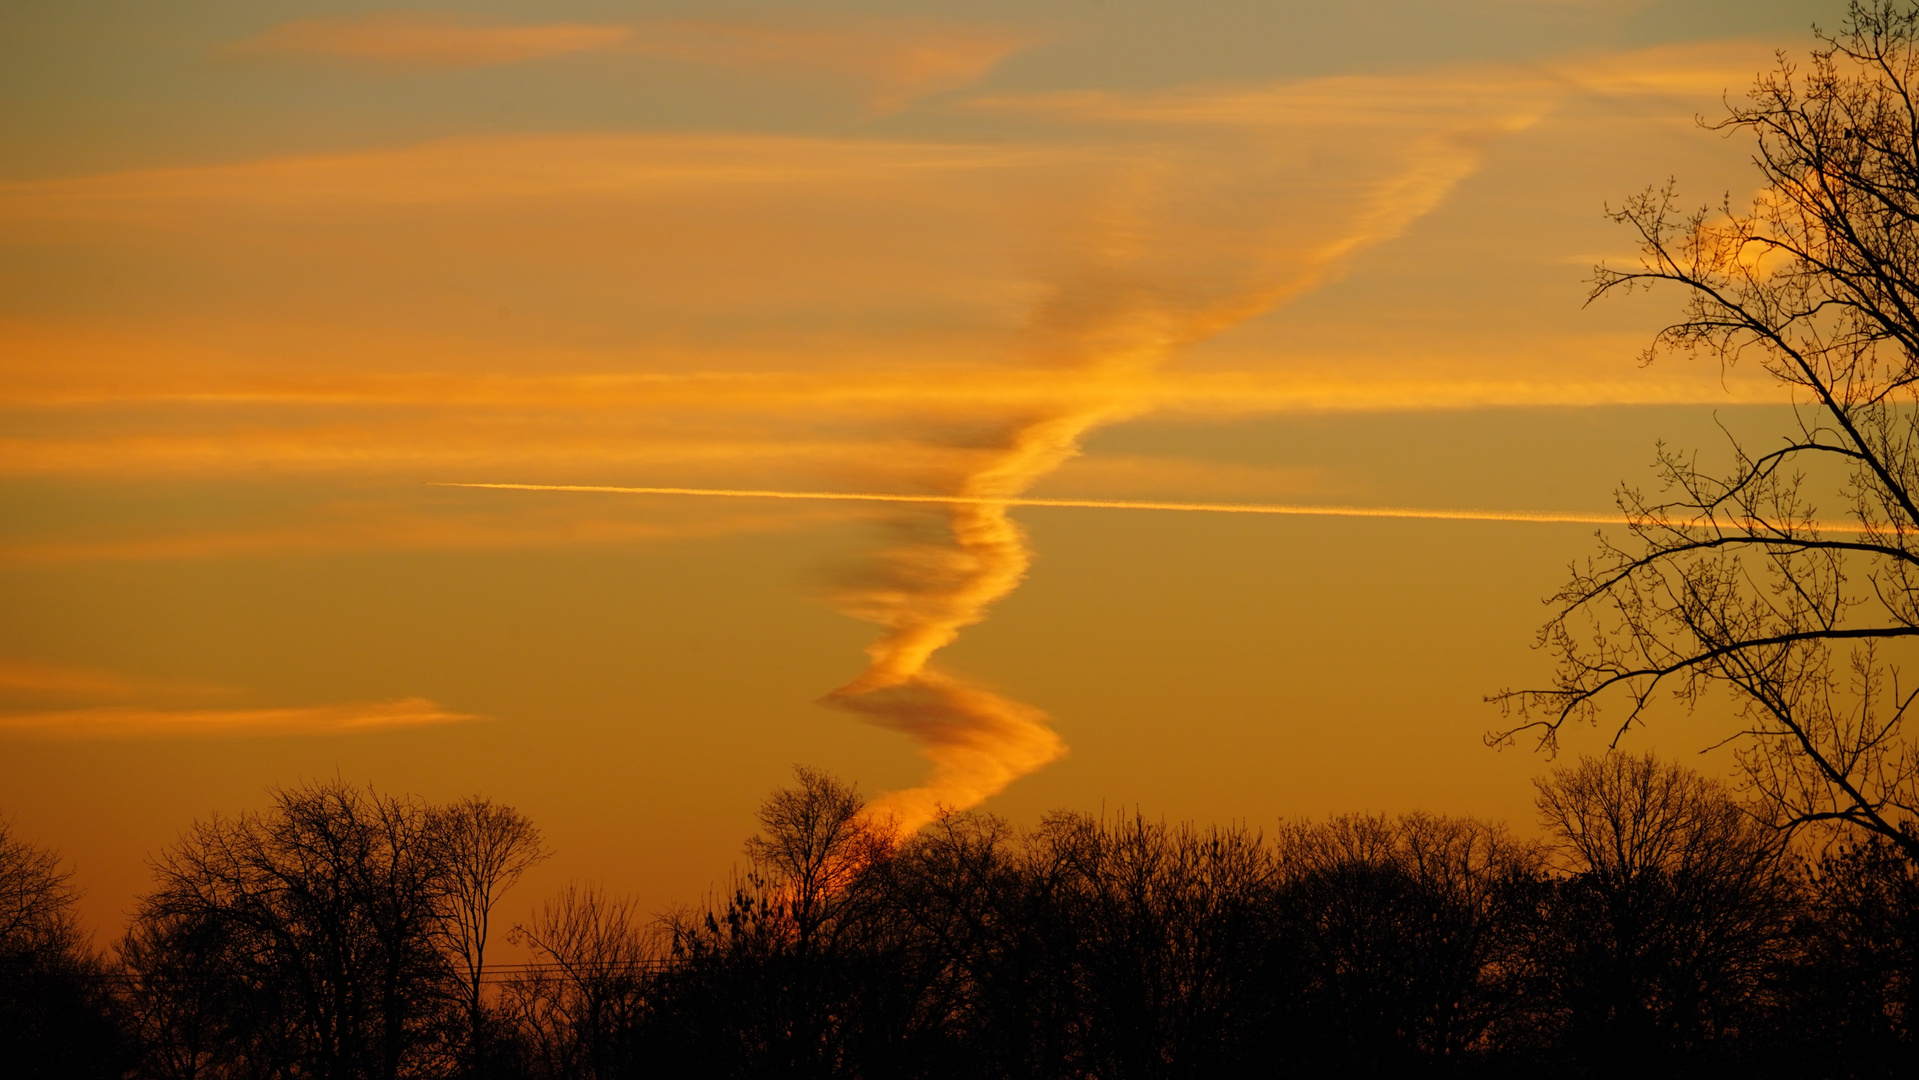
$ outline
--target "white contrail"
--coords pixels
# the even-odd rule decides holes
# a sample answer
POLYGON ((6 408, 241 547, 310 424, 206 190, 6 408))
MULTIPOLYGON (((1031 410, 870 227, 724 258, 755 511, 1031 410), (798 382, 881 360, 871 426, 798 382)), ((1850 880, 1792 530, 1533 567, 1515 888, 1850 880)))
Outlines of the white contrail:
POLYGON ((1569 512, 1543 511, 1230 503, 930 495, 776 490, 521 484, 517 483, 442 483, 435 486, 514 490, 807 500, 1084 508, 1345 517, 1625 525, 1624 516, 1569 512))

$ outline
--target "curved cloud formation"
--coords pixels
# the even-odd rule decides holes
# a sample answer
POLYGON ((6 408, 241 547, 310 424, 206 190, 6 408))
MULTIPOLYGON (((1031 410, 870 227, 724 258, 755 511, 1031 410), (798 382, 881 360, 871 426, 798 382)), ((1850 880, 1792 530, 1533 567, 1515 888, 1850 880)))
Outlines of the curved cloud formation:
MULTIPOLYGON (((880 552, 872 570, 840 593, 841 609, 882 626, 867 669, 825 701, 912 737, 934 769, 925 784, 879 798, 874 809, 914 829, 942 810, 973 806, 1066 751, 1043 713, 941 669, 933 656, 1020 584, 1032 555, 1007 503, 976 500, 1014 499, 1076 454, 1090 430, 1151 408, 1134 389, 1179 350, 1266 311, 1336 274, 1351 254, 1400 233, 1476 167, 1486 140, 1537 120, 1538 105, 1468 85, 1438 102, 1429 86, 1416 102, 1399 86, 1337 96, 1339 107, 1289 108, 1285 97, 1253 104, 1186 94, 1066 102, 1063 112, 1126 124, 1226 127, 1233 135, 1222 142, 1202 134, 1168 144, 1157 134, 1151 154, 1122 161, 1088 189, 1092 211, 1078 226, 1078 242, 1020 334, 1028 362, 1065 374, 1077 384, 1073 401, 1004 419, 996 434, 968 433, 968 464, 933 485, 969 501, 946 506, 946 536, 918 538, 880 552), (1386 128, 1390 139, 1353 140, 1348 130, 1357 119, 1386 128), (1338 162, 1339 186, 1328 191, 1307 161, 1338 162)), ((1039 111, 1056 109, 1058 102, 1033 101, 1039 111)))

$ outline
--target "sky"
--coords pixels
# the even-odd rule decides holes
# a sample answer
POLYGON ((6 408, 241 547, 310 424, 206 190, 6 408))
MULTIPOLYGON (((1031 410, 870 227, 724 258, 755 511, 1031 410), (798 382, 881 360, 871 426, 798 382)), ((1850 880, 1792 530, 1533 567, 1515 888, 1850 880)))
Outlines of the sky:
MULTIPOLYGON (((1670 179, 1688 204, 1755 194, 1747 145, 1704 127, 1786 48, 1802 55, 1843 4, 1697 0, 1433 0, 1398 2, 482 3, 425 5, 193 0, 0 0, 0 812, 70 862, 101 940, 116 936, 158 852, 195 819, 262 808, 272 787, 337 777, 441 801, 476 792, 527 812, 555 851, 507 902, 527 909, 566 880, 600 882, 656 911, 697 901, 733 873, 758 800, 805 764, 846 778, 909 828, 942 808, 983 808, 1025 825, 1058 808, 1268 826, 1282 818, 1431 809, 1532 825, 1532 780, 1554 764, 1527 745, 1489 749, 1490 692, 1544 681, 1550 661, 1529 646, 1568 564, 1593 550, 1595 524, 1515 516, 1606 517, 1619 484, 1646 484, 1655 441, 1716 451, 1724 428, 1762 438, 1789 417, 1786 400, 1753 371, 1637 356, 1681 302, 1670 292, 1584 303, 1593 264, 1631 265, 1635 245, 1605 207, 1670 179), (1018 499, 1490 511, 1476 517, 1330 516, 1032 505, 1018 499), (884 494, 964 501, 888 502, 563 490, 594 487, 884 494)), ((1724 709, 1665 710, 1622 742, 1726 772, 1724 709)), ((1614 731, 1571 731, 1565 753, 1601 750, 1614 731)))

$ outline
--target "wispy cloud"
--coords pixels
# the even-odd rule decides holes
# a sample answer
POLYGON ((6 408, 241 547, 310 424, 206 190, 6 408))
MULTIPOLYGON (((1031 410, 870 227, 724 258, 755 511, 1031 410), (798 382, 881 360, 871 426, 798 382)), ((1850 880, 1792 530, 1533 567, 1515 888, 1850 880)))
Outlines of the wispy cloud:
POLYGON ((95 668, 67 666, 0 656, 0 695, 7 698, 102 699, 114 700, 141 697, 218 697, 237 693, 234 689, 209 683, 142 677, 95 668))
MULTIPOLYGON (((1058 374, 1029 380, 983 372, 953 372, 900 380, 886 374, 722 379, 698 392, 623 390, 616 380, 482 380, 469 398, 456 380, 445 380, 446 396, 415 396, 406 388, 386 402, 354 398, 344 379, 333 402, 251 388, 179 399, 165 394, 94 404, 5 403, 40 429, 0 436, 0 477, 237 477, 275 475, 497 476, 640 477, 727 481, 730 476, 815 477, 869 473, 877 456, 900 475, 938 475, 988 452, 924 436, 984 415, 1034 413, 1065 407, 1087 388, 1058 374), (518 401, 495 398, 517 384, 524 390, 518 401), (178 416, 189 408, 198 422, 183 426, 178 416)), ((1148 403, 1155 414, 1189 419, 1313 412, 1431 410, 1494 406, 1778 402, 1778 388, 1751 380, 1670 370, 1645 377, 1577 380, 1550 372, 1504 379, 1215 373, 1112 380, 1102 388, 1115 399, 1148 403)), ((1098 489, 1177 490, 1163 466, 1149 476, 1099 463, 1098 489)), ((1181 474, 1204 491, 1214 484, 1190 466, 1181 474)), ((425 535, 414 527, 388 535, 425 535)))
POLYGON ((518 63, 571 53, 610 51, 627 43, 635 33, 630 25, 563 23, 510 25, 450 14, 393 12, 343 18, 298 20, 275 25, 252 38, 226 46, 228 55, 293 56, 366 62, 405 67, 471 67, 518 63))
POLYGON ((1033 42, 1031 35, 1005 28, 897 18, 838 19, 782 17, 643 20, 629 23, 560 23, 514 24, 448 13, 389 12, 339 18, 298 20, 281 24, 225 48, 229 55, 353 62, 402 69, 472 68, 521 63, 571 54, 598 53, 662 59, 845 83, 857 88, 877 108, 894 109, 925 95, 956 89, 974 82, 1011 53, 1033 42))
POLYGON ((155 677, 0 656, 0 729, 0 739, 55 741, 142 738, 208 738, 250 736, 339 734, 474 721, 482 717, 452 711, 421 697, 305 706, 236 708, 214 704, 242 693, 241 689, 203 681, 155 677))
MULTIPOLYGON (((406 146, 344 153, 273 158, 218 165, 148 169, 59 179, 0 182, 0 217, 12 230, 73 222, 118 223, 165 229, 191 223, 223 227, 230 212, 297 213, 326 209, 350 222, 384 208, 431 207, 455 211, 471 208, 487 213, 565 210, 555 200, 582 200, 583 215, 561 214, 569 255, 582 238, 573 232, 583 216, 604 223, 608 212, 621 205, 640 208, 699 194, 698 209, 719 201, 737 208, 839 184, 868 189, 877 182, 967 180, 992 169, 1029 168, 1085 158, 1085 151, 1071 148, 795 136, 688 133, 579 133, 445 138, 406 146)), ((869 227, 858 221, 844 223, 855 231, 869 227)))
POLYGON ((872 104, 881 109, 899 108, 916 98, 964 87, 978 80, 1007 56, 1033 43, 1031 34, 1000 27, 960 25, 911 20, 877 20, 816 23, 736 20, 675 20, 639 24, 629 47, 635 53, 723 65, 745 70, 773 70, 838 79, 866 87, 872 104))
MULTIPOLYGON (((927 782, 879 801, 910 826, 942 807, 971 806, 1065 751, 1042 711, 941 667, 937 654, 1020 584, 1032 555, 1007 507, 1078 455, 1088 432, 1153 410, 1196 413, 1722 398, 1716 377, 1637 380, 1571 349, 1469 344, 1456 356, 1304 356, 1297 347, 1229 371, 1173 372, 1173 359, 1347 273, 1357 255, 1402 235, 1480 168, 1490 145, 1540 123, 1584 83, 1606 81, 1603 57, 1575 71, 1494 67, 1258 86, 994 97, 977 103, 1015 134, 1007 144, 676 135, 559 135, 447 140, 404 148, 0 186, 0 244, 73 252, 109 250, 135 280, 108 291, 77 275, 59 304, 17 308, 0 361, 0 399, 22 417, 2 455, 19 474, 383 471, 425 479, 522 479, 577 467, 684 486, 906 491, 950 497, 944 507, 900 508, 893 531, 842 582, 834 603, 879 628, 864 671, 825 700, 912 738, 932 765, 927 782)), ((961 84, 1015 46, 1014 36, 940 39, 913 31, 660 23, 619 38, 562 37, 514 48, 646 51, 698 63, 767 66, 854 79, 880 102, 961 84)), ((1702 75, 1625 78, 1621 93, 1663 94, 1702 75)), ((268 531, 233 530, 231 543, 285 544, 268 531)), ((412 526, 372 535, 430 537, 412 526)), ((1687 60, 1645 61, 1655 73, 1687 60)))
MULTIPOLYGON (((854 511, 823 506, 802 514, 746 507, 732 513, 688 512, 679 508, 606 507, 588 511, 566 506, 486 506, 471 498, 422 507, 417 488, 407 487, 379 499, 369 498, 279 510, 271 521, 190 519, 164 526, 135 520, 114 530, 97 526, 81 534, 59 529, 18 528, 0 540, 0 563, 57 564, 81 562, 179 560, 306 555, 358 550, 483 550, 628 545, 790 531, 852 516, 854 511)), ((189 690, 100 673, 94 697, 181 696, 189 690)), ((77 689, 86 684, 84 672, 13 671, 23 692, 38 678, 51 688, 63 678, 77 689)), ((0 662, 0 694, 7 690, 9 669, 0 662)))
POLYGON ((0 714, 0 738, 46 741, 248 737, 287 735, 339 735, 470 722, 482 717, 450 711, 427 699, 411 697, 393 700, 298 707, 242 709, 158 709, 134 706, 116 706, 7 714, 0 714))
POLYGON ((1677 114, 1689 122, 1697 116, 1693 103, 1701 99, 1717 100, 1725 93, 1737 98, 1753 86, 1756 73, 1771 68, 1775 46, 1760 40, 1730 38, 1617 53, 1593 53, 1548 66, 1548 72, 1588 92, 1614 98, 1646 97, 1683 103, 1677 114))
POLYGON ((1552 524, 1626 524, 1626 518, 1618 513, 1425 507, 1202 502, 1023 496, 949 495, 918 495, 877 492, 814 492, 771 489, 709 489, 501 483, 463 483, 444 486, 511 491, 674 496, 788 501, 869 502, 942 506, 988 506, 1006 508, 1057 508, 1241 514, 1280 516, 1310 516, 1552 524))

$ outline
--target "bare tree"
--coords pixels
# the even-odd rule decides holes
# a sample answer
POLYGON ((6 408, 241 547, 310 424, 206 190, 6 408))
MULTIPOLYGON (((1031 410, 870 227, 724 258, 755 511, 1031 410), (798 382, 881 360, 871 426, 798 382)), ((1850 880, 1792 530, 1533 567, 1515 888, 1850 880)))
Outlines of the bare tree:
POLYGON ((1770 961, 1780 955, 1796 901, 1780 835, 1745 812, 1718 783, 1672 763, 1617 752, 1560 769, 1538 783, 1540 819, 1554 842, 1562 877, 1551 909, 1552 931, 1542 937, 1538 958, 1551 971, 1552 995, 1565 1011, 1566 1042, 1580 1054, 1618 1070, 1673 1069, 1678 1056, 1706 1054, 1752 1026, 1770 961))
POLYGON ((118 1042, 109 999, 102 991, 103 970, 75 911, 79 896, 57 854, 23 840, 5 819, 0 817, 0 1071, 22 1079, 119 1076, 118 1042))
POLYGON ((484 1069, 486 1018, 482 996, 491 913, 501 897, 531 867, 547 857, 538 828, 518 811, 475 796, 432 811, 431 818, 442 862, 443 913, 439 926, 444 948, 455 961, 467 1023, 469 1069, 476 1073, 484 1069))
POLYGON ((1513 839, 1503 827, 1472 819, 1413 813, 1402 817, 1342 816, 1321 824, 1287 823, 1277 837, 1275 859, 1280 888, 1278 921, 1287 945, 1286 970, 1300 1017, 1296 1042, 1327 1071, 1388 1075, 1464 1069, 1496 1043, 1527 1026, 1523 952, 1531 942, 1542 855, 1538 845, 1513 839))
POLYGON ((834 903, 866 868, 890 851, 897 837, 890 825, 871 819, 856 788, 818 770, 795 766, 798 787, 779 789, 763 801, 757 815, 763 831, 745 842, 746 856, 765 871, 774 887, 782 892, 802 953, 808 950, 828 919, 834 903))
POLYGON ((1797 951, 1790 1012, 1798 1036, 1815 1049, 1810 1061, 1854 1061, 1853 1075, 1897 1076, 1910 1071, 1919 1034, 1919 868, 1880 837, 1867 837, 1863 843, 1835 845, 1808 868, 1807 904, 1800 917, 1795 944, 1797 951))
POLYGON ((0 818, 0 941, 9 955, 42 948, 51 943, 65 942, 76 933, 73 909, 78 895, 70 883, 71 871, 62 868, 57 854, 37 847, 15 835, 12 824, 0 818))
MULTIPOLYGON (((197 823, 155 861, 156 888, 142 898, 124 955, 144 989, 157 994, 194 994, 216 1010, 230 1057, 265 1075, 398 1078, 441 1055, 441 1006, 453 973, 435 938, 444 898, 444 867, 425 804, 335 782, 276 791, 269 812, 197 823), (205 984, 175 981, 186 972, 210 981, 205 984)), ((207 1008, 197 1003, 171 1015, 208 1018, 207 1008)))
POLYGON ((1257 1024, 1262 933, 1267 929, 1264 903, 1274 884, 1272 859, 1260 835, 1244 828, 1173 827, 1138 816, 1106 821, 1082 815, 1050 814, 1033 838, 1026 868, 1044 881, 1054 957, 1068 963, 1053 968, 1069 981, 1077 1007, 1068 1023, 1069 1058, 1083 1075, 1157 1078, 1216 1076, 1240 1069, 1247 1028, 1257 1024))
POLYGON ((1657 336, 1644 359, 1674 352, 1758 365, 1791 393, 1799 423, 1777 445, 1749 448, 1733 438, 1731 471, 1716 476, 1691 456, 1659 448, 1660 493, 1621 489, 1628 537, 1608 541, 1553 599, 1560 611, 1540 633, 1559 665, 1551 687, 1495 695, 1517 721, 1494 740, 1531 730, 1550 748, 1567 719, 1593 719, 1601 698, 1622 695, 1628 706, 1618 730, 1633 726, 1663 689, 1694 706, 1713 686, 1731 689, 1743 716, 1741 757, 1750 785, 1787 826, 1840 822, 1878 834, 1919 860, 1919 834, 1906 827, 1919 812, 1919 753, 1904 723, 1919 688, 1902 681, 1897 661, 1919 635, 1919 112, 1919 7, 1910 0, 1854 2, 1841 34, 1821 37, 1807 69, 1784 58, 1714 128, 1753 136, 1762 190, 1751 206, 1681 211, 1671 185, 1631 198, 1613 217, 1639 234, 1643 261, 1636 270, 1596 269, 1592 298, 1662 284, 1678 285, 1688 297, 1683 316, 1657 336))
POLYGON ((514 939, 530 947, 536 959, 506 982, 505 1006, 528 1045, 536 1076, 585 1080, 632 1075, 635 1037, 660 951, 656 937, 646 930, 631 898, 608 897, 600 888, 569 885, 553 900, 545 903, 531 924, 515 926, 514 939))

